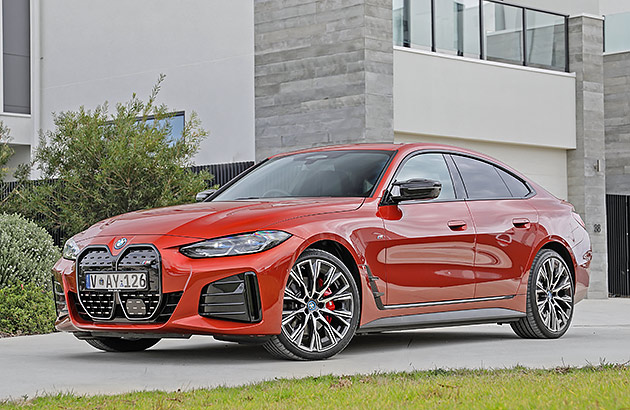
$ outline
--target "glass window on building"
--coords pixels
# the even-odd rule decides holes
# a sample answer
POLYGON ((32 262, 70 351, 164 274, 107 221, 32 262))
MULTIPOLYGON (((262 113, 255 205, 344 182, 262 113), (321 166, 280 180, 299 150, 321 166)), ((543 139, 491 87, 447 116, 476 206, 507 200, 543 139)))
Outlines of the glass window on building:
POLYGON ((431 0, 393 0, 393 12, 394 44, 396 45, 421 49, 431 49, 431 0))
POLYGON ((3 111, 8 113, 31 114, 31 78, 30 55, 30 11, 29 0, 2 0, 2 55, 3 85, 3 111))
MULTIPOLYGON (((555 13, 535 10, 524 7, 505 4, 495 0, 393 0, 393 13, 394 45, 420 49, 427 49, 437 52, 506 63, 568 72, 567 45, 568 16, 555 13)), ((626 20, 611 18, 610 31, 624 32, 614 38, 630 38, 630 12, 626 20)))
POLYGON ((531 10, 526 10, 527 40, 527 52, 526 61, 527 65, 544 68, 553 68, 559 70, 564 70, 566 66, 566 46, 565 17, 563 16, 531 10))
MULTIPOLYGON (((157 126, 161 129, 169 126, 169 139, 171 144, 175 143, 178 140, 182 137, 185 125, 185 112, 178 112, 170 114, 165 118, 158 120, 157 126)), ((146 119, 146 125, 152 126, 156 120, 152 115, 146 119)))
POLYGON ((403 20, 404 8, 404 4, 403 0, 393 0, 392 4, 393 10, 392 21, 393 19, 393 44, 399 46, 403 46, 403 39, 404 25, 403 20))
POLYGON ((435 49, 438 51, 457 54, 459 56, 466 56, 479 58, 480 54, 479 21, 479 0, 441 0, 435 2, 435 49))
POLYGON ((522 63, 523 59, 523 9, 517 7, 486 1, 484 1, 484 47, 487 60, 511 63, 522 63))
POLYGON ((630 51, 630 12, 614 14, 605 16, 605 21, 604 25, 605 29, 605 52, 612 53, 617 52, 630 51))

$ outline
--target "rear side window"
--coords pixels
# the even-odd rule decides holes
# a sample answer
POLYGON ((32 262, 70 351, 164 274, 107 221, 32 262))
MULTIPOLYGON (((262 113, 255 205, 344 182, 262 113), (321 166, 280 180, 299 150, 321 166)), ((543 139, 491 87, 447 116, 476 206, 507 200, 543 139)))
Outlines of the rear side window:
POLYGON ((497 168, 497 170, 510 191, 513 197, 518 198, 522 198, 527 196, 530 192, 530 190, 526 184, 519 179, 512 175, 501 169, 497 168))
POLYGON ((500 175, 498 169, 494 166, 488 163, 472 158, 455 155, 452 155, 454 160, 460 173, 468 195, 469 199, 483 199, 510 198, 512 195, 506 184, 500 175))

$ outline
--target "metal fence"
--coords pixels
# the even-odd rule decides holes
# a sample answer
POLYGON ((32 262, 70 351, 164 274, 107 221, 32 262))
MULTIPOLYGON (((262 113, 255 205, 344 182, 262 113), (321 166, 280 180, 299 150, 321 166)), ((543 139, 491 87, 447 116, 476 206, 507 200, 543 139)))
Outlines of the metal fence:
POLYGON ((606 195, 607 226, 608 282, 609 294, 617 296, 630 296, 630 255, 629 240, 630 228, 629 224, 630 220, 630 196, 618 195, 606 195))
MULTIPOLYGON (((251 160, 245 162, 225 163, 191 167, 190 169, 197 174, 202 171, 206 171, 214 176, 212 184, 224 185, 254 164, 251 160)), ((18 185, 18 182, 0 182, 0 203, 2 203, 18 185)), ((58 229, 49 232, 52 236, 54 241, 57 246, 63 245, 61 242, 64 234, 58 229)), ((50 183, 54 180, 35 180, 29 182, 29 184, 38 185, 50 183)), ((194 201, 193 197, 190 201, 194 201)))
POLYGON ((241 162, 218 164, 199 166, 189 168, 194 172, 198 173, 205 170, 214 176, 213 183, 222 186, 250 167, 255 164, 251 161, 241 162))

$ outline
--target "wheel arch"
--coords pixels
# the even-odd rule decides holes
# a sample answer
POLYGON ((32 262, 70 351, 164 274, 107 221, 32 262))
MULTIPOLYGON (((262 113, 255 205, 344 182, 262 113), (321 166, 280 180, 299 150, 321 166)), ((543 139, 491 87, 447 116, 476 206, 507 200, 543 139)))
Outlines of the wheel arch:
POLYGON ((343 262, 350 272, 357 286, 359 294, 360 304, 363 299, 361 281, 358 265, 356 260, 352 253, 349 249, 341 243, 333 239, 321 239, 312 243, 305 249, 302 252, 309 249, 316 249, 325 251, 332 254, 343 262))
POLYGON ((555 239, 551 238, 542 245, 534 255, 535 256, 540 250, 547 249, 553 250, 561 256, 569 268, 573 280, 574 288, 576 283, 576 264, 573 255, 565 244, 558 240, 553 240, 555 239))

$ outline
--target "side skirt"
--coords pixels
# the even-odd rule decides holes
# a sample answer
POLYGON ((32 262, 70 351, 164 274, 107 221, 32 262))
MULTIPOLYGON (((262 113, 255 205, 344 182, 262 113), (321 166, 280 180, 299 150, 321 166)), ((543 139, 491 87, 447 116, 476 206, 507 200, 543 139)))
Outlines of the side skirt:
POLYGON ((505 323, 519 320, 521 318, 526 316, 526 314, 518 311, 502 308, 485 308, 481 309, 474 309, 420 314, 401 316, 389 317, 377 319, 362 326, 355 332, 359 333, 366 333, 399 330, 454 326, 493 323, 505 323))

